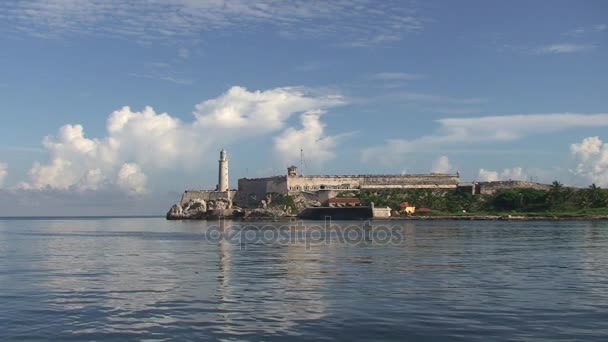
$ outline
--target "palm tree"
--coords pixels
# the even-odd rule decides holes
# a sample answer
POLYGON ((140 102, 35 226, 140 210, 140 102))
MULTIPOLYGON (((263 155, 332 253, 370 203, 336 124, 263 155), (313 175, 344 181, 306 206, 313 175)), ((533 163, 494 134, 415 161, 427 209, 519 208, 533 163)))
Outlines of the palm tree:
POLYGON ((603 205, 602 196, 600 188, 594 183, 589 186, 587 193, 588 200, 592 207, 599 207, 603 205))
POLYGON ((562 185, 559 181, 555 180, 556 181, 553 181, 551 190, 556 192, 560 192, 563 188, 563 183, 562 185))
POLYGON ((552 209, 554 209, 562 205, 563 199, 563 186, 560 182, 556 180, 552 184, 547 197, 548 203, 552 209))

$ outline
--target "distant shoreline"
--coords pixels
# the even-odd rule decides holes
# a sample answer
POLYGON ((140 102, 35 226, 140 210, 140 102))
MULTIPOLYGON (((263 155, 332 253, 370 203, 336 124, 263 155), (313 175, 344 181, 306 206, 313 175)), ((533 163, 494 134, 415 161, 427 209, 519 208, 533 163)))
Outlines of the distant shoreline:
POLYGON ((57 216, 0 216, 0 220, 51 220, 74 219, 110 219, 133 218, 165 218, 161 215, 127 215, 123 216, 109 215, 81 216, 77 216, 59 215, 57 216))
POLYGON ((608 220, 608 215, 594 215, 572 216, 533 216, 511 215, 473 215, 469 216, 461 215, 447 215, 443 216, 404 216, 383 218, 382 220, 393 220, 397 221, 401 220, 408 221, 439 220, 488 221, 587 221, 608 220))
MULTIPOLYGON (((369 220, 378 221, 597 221, 608 220, 608 215, 561 216, 533 216, 511 215, 443 215, 439 216, 397 216, 382 218, 369 218, 369 220)), ((135 215, 131 216, 0 216, 0 220, 63 220, 96 219, 117 219, 160 218, 164 218, 164 216, 154 215, 135 215)), ((248 222, 265 221, 269 221, 282 222, 297 219, 297 217, 291 216, 271 218, 262 218, 264 217, 245 219, 233 218, 228 220, 248 222)), ((183 219, 178 221, 202 221, 195 219, 183 219)), ((348 221, 363 221, 361 220, 353 219, 348 221)), ((345 221, 343 218, 335 221, 345 221)), ((209 221, 214 221, 218 219, 209 219, 209 221)), ((316 220, 305 219, 312 221, 316 220)))

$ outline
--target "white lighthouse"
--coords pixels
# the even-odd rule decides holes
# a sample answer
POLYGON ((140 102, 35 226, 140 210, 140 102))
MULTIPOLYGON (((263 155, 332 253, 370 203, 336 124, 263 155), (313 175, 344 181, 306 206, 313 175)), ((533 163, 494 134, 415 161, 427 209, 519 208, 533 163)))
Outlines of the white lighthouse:
POLYGON ((227 153, 225 149, 222 149, 220 153, 219 166, 217 191, 223 192, 227 192, 229 189, 229 183, 228 164, 227 153))

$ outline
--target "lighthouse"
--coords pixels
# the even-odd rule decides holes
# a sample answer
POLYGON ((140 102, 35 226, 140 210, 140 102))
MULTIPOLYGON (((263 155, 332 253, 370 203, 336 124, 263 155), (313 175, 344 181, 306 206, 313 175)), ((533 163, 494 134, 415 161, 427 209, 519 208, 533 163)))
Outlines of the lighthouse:
POLYGON ((220 153, 219 166, 217 191, 223 192, 227 192, 229 189, 228 163, 228 162, 226 149, 222 149, 220 153))

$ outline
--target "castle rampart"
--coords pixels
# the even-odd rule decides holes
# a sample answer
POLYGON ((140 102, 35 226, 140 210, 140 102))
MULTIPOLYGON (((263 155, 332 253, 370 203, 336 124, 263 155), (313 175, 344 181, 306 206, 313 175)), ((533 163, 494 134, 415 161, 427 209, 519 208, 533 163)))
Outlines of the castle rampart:
POLYGON ((551 185, 531 182, 510 180, 511 181, 502 181, 480 182, 476 184, 477 189, 478 193, 487 195, 491 195, 495 194, 500 191, 504 190, 515 189, 522 189, 524 188, 548 191, 551 189, 551 185))

